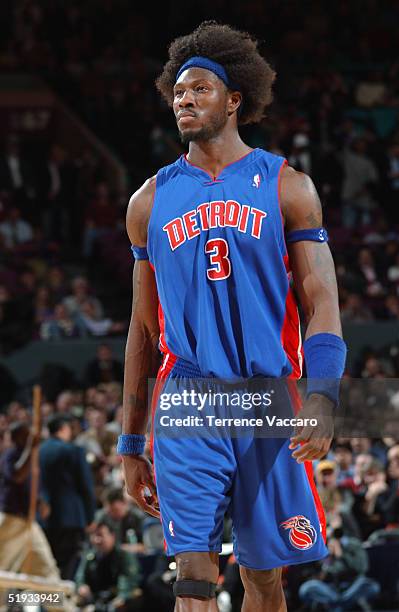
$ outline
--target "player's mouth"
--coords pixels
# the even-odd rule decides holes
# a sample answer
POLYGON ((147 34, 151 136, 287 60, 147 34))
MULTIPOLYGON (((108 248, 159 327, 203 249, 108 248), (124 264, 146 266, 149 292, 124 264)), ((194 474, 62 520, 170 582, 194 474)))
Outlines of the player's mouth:
POLYGON ((183 112, 178 115, 177 120, 178 124, 181 125, 189 124, 192 120, 196 118, 196 114, 185 112, 183 112))

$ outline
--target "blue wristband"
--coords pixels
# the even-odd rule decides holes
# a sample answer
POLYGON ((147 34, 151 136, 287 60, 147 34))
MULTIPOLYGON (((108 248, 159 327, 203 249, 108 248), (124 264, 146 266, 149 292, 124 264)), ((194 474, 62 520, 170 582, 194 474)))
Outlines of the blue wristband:
POLYGON ((136 434, 121 434, 118 438, 118 442, 116 452, 120 455, 136 455, 143 454, 145 448, 146 438, 144 435, 136 434))
POLYGON ((310 337, 305 341, 303 346, 307 373, 307 397, 312 393, 322 394, 327 397, 336 405, 339 403, 339 395, 340 381, 344 372, 346 356, 347 351, 345 342, 337 335, 329 333, 319 333, 310 337))
POLYGON ((147 250, 147 248, 134 245, 131 246, 132 253, 135 259, 138 260, 148 260, 149 258, 147 250))

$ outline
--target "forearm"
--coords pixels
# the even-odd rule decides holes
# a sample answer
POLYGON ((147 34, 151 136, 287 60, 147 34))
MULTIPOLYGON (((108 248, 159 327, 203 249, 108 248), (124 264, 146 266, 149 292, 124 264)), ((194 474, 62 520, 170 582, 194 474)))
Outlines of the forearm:
POLYGON ((127 340, 125 356, 123 407, 123 433, 145 435, 148 423, 150 406, 148 384, 149 378, 155 378, 159 364, 158 335, 150 332, 142 322, 132 317, 127 340))
POLYGON ((338 301, 337 297, 333 294, 327 292, 324 294, 320 294, 318 299, 314 301, 313 307, 307 317, 307 324, 306 328, 305 339, 319 333, 329 333, 334 334, 342 338, 342 329, 339 310, 338 301))

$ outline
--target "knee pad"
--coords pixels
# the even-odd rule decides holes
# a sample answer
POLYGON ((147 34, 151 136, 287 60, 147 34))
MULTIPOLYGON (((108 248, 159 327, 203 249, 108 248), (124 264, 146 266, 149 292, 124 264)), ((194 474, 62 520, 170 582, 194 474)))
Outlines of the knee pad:
POLYGON ((192 580, 177 580, 173 586, 173 592, 175 597, 181 596, 192 597, 200 597, 206 599, 210 599, 215 597, 216 589, 217 584, 206 581, 192 580))

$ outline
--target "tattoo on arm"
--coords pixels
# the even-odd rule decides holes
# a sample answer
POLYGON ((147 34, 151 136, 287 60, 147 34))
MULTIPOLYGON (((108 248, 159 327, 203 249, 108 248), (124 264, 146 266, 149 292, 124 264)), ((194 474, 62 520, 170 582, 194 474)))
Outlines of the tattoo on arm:
POLYGON ((306 220, 310 228, 316 228, 321 227, 321 215, 320 213, 318 214, 312 211, 310 214, 305 217, 306 220))

